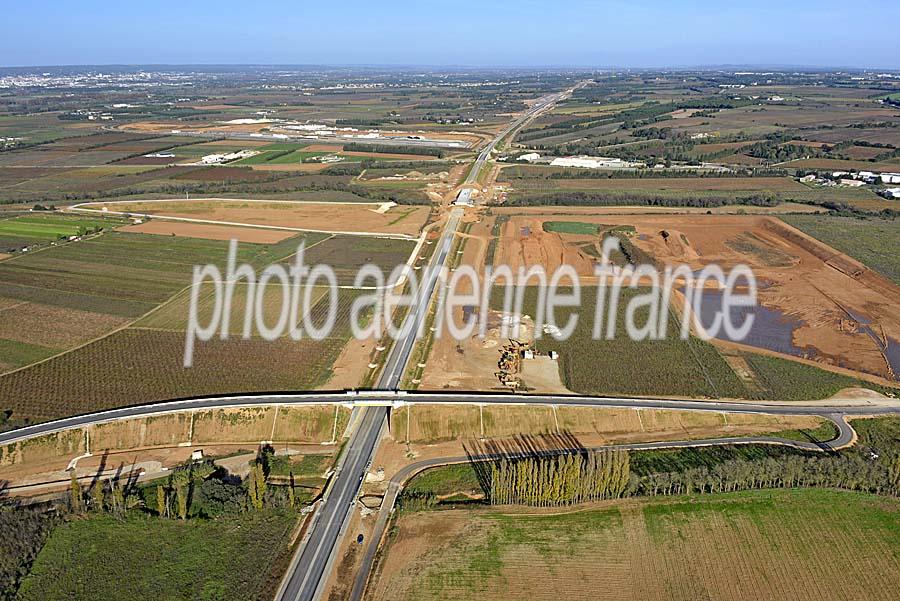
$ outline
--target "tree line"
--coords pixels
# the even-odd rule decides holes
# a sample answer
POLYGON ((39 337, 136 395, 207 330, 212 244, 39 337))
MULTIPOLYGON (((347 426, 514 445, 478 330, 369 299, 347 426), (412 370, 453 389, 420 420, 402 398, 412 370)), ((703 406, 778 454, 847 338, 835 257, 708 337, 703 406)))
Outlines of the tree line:
POLYGON ((595 500, 619 498, 625 493, 630 479, 629 455, 625 451, 602 451, 560 455, 502 459, 491 464, 489 500, 493 504, 523 504, 544 507, 566 505, 595 500))

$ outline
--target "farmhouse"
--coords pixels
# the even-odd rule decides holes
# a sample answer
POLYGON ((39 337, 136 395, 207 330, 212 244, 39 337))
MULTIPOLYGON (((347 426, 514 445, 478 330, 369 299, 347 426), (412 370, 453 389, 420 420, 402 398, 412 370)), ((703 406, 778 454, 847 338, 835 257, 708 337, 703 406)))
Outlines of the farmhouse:
POLYGON ((848 179, 844 178, 839 180, 839 184, 844 186, 853 187, 862 187, 866 183, 860 180, 848 179))

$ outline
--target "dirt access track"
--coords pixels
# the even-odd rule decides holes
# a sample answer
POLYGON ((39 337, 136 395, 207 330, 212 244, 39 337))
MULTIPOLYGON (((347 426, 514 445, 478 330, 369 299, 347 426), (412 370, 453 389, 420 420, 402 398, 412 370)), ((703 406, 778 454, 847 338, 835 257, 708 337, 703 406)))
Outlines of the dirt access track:
POLYGON ((894 380, 900 379, 900 287, 858 262, 773 217, 724 215, 562 215, 549 213, 541 214, 511 215, 502 228, 494 263, 508 265, 514 269, 541 264, 549 272, 566 263, 576 268, 584 285, 597 282, 591 276, 599 254, 601 235, 544 232, 544 222, 567 221, 613 226, 631 226, 636 231, 626 235, 630 243, 651 257, 658 267, 685 264, 696 270, 715 263, 727 271, 740 263, 751 267, 759 285, 755 327, 744 344, 894 380))
POLYGON ((77 210, 128 213, 153 216, 161 219, 172 218, 212 225, 235 225, 258 226, 313 231, 382 234, 417 237, 429 213, 429 207, 397 205, 393 203, 343 203, 269 200, 216 199, 103 202, 82 203, 73 207, 77 210))

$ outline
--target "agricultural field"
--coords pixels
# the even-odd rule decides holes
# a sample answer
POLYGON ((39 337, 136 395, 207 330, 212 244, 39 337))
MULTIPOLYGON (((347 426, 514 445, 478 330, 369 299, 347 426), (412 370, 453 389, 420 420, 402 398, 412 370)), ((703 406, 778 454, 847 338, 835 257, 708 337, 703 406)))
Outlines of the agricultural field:
POLYGON ((90 203, 81 206, 85 209, 98 211, 106 209, 113 212, 147 214, 156 216, 208 221, 223 224, 241 224, 339 232, 368 232, 403 235, 411 237, 417 236, 429 213, 429 209, 425 207, 399 206, 383 203, 344 203, 209 199, 188 201, 90 203))
POLYGON ((900 508, 897 500, 858 493, 823 490, 790 490, 737 493, 673 499, 606 502, 568 512, 516 509, 451 510, 400 514, 375 583, 370 586, 369 599, 485 599, 508 598, 553 599, 563 597, 603 599, 736 599, 830 597, 837 591, 846 599, 890 598, 900 571, 895 557, 900 537, 895 517, 900 508), (747 572, 736 585, 735 567, 747 572))
MULTIPOLYGON (((5 372, 26 368, 0 377, 0 397, 7 399, 3 410, 12 410, 16 419, 45 419, 125 404, 200 395, 245 391, 304 390, 323 386, 333 376, 332 368, 350 337, 349 310, 357 293, 350 289, 339 289, 337 327, 325 340, 278 341, 270 344, 261 339, 217 341, 198 347, 193 370, 183 370, 182 362, 193 265, 210 263, 224 266, 227 246, 223 241, 112 232, 78 242, 12 258, 0 263, 0 316, 0 367, 5 372), (47 362, 31 364, 55 356, 47 362)), ((406 261, 414 243, 409 241, 308 234, 307 265, 325 262, 335 266, 340 277, 350 283, 357 268, 369 260, 387 269, 406 261)), ((237 260, 258 268, 285 259, 296 251, 300 236, 273 244, 240 244, 237 260)), ((320 287, 310 301, 312 322, 320 324, 327 307, 327 291, 320 287)), ((266 316, 279 313, 281 296, 273 286, 265 299, 266 316)), ((237 286, 233 306, 244 308, 246 286, 237 286)), ((209 294, 201 290, 200 315, 211 308, 209 294)), ((235 319, 230 328, 237 339, 243 329, 242 319, 235 319)))
POLYGON ((529 168, 513 167, 502 170, 502 175, 508 175, 513 190, 505 204, 512 206, 559 205, 613 206, 620 205, 681 206, 761 205, 769 206, 790 202, 814 204, 844 203, 864 211, 875 211, 893 206, 870 190, 859 188, 854 189, 808 186, 788 177, 608 177, 589 172, 582 173, 569 169, 567 177, 554 177, 554 174, 565 173, 554 168, 529 168), (545 174, 541 169, 550 169, 545 174))
POLYGON ((10 253, 26 247, 44 245, 64 240, 71 236, 82 236, 87 234, 115 228, 123 224, 122 220, 98 217, 78 216, 36 212, 4 219, 0 219, 0 251, 10 253))
POLYGON ((900 286, 900 221, 893 219, 882 219, 872 218, 862 219, 834 216, 814 216, 790 215, 781 217, 786 222, 813 237, 846 254, 877 271, 900 286))
POLYGON ((187 397, 228 393, 309 390, 325 384, 331 375, 331 369, 347 339, 334 337, 319 341, 308 340, 268 342, 260 339, 223 341, 215 340, 197 345, 194 354, 194 367, 183 369, 185 333, 136 329, 126 329, 45 362, 0 377, 0 396, 15 416, 39 420, 133 404, 187 397))
MULTIPOLYGON (((193 266, 213 263, 224 266, 228 243, 190 238, 162 238, 152 235, 111 232, 97 237, 0 262, 1 297, 133 318, 145 313, 190 283, 193 266)), ((299 238, 274 245, 243 245, 239 247, 238 260, 259 267, 286 257, 295 251, 299 238)), ((309 244, 323 236, 313 234, 306 238, 309 244)))
MULTIPOLYGON (((718 398, 743 396, 745 392, 741 381, 712 345, 695 338, 681 340, 678 336, 680 325, 675 318, 669 320, 667 336, 661 340, 634 342, 625 333, 625 314, 623 309, 617 313, 616 337, 612 340, 594 340, 592 336, 593 320, 597 295, 596 289, 587 288, 582 291, 581 313, 586 317, 580 319, 572 336, 562 343, 548 336, 537 341, 537 349, 544 354, 554 350, 560 354, 559 369, 563 381, 569 389, 583 394, 667 395, 718 398)), ((525 314, 534 314, 528 307, 534 307, 536 300, 535 289, 530 288, 526 297, 525 314)), ((624 290, 619 305, 624 306, 640 291, 624 290)), ((648 314, 645 305, 643 314, 639 311, 636 317, 636 323, 645 323, 648 314)), ((568 313, 563 310, 557 314, 558 323, 565 323, 568 313)))
POLYGON ((45 601, 78 598, 114 599, 121 598, 153 600, 164 598, 187 598, 233 600, 260 599, 272 594, 280 577, 278 572, 289 550, 290 537, 297 520, 296 512, 280 510, 265 510, 210 520, 164 520, 154 517, 131 515, 122 519, 101 515, 70 521, 55 528, 21 587, 17 599, 45 601))

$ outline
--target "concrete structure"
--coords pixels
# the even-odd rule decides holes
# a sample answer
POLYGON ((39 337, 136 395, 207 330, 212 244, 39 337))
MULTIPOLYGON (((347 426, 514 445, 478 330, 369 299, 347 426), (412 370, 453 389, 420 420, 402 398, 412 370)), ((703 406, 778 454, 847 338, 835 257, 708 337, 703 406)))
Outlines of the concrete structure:
POLYGON ((848 179, 844 178, 839 180, 839 184, 844 186, 853 187, 861 187, 865 185, 865 182, 860 180, 848 179))
POLYGON ((541 155, 537 153, 528 153, 518 156, 517 160, 521 161, 532 162, 540 159, 541 155))
POLYGON ((900 173, 882 173, 880 176, 882 184, 900 184, 900 173))
POLYGON ((878 193, 885 198, 894 200, 896 199, 900 199, 900 188, 891 188, 883 190, 878 193))

